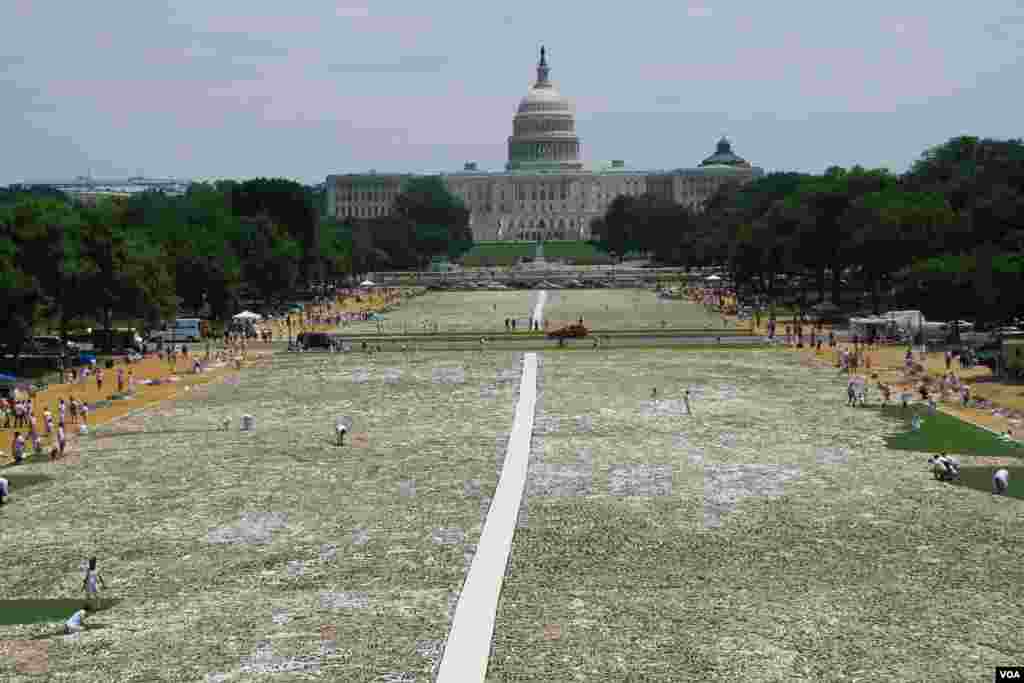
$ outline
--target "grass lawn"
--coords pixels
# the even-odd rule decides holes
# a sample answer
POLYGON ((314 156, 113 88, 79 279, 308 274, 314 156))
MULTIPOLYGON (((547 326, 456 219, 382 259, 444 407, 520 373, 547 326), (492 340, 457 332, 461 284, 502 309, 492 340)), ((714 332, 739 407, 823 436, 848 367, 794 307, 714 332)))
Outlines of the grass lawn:
POLYGON ((793 356, 768 349, 723 354, 669 350, 640 354, 610 350, 605 354, 543 354, 528 492, 500 601, 488 680, 828 681, 990 680, 993 667, 1024 651, 1024 615, 1011 608, 1024 577, 1022 503, 935 481, 922 455, 886 448, 884 436, 900 426, 889 414, 845 407, 845 386, 833 373, 803 368, 793 356), (681 396, 690 387, 693 416, 687 416, 681 396))
MULTIPOLYGON (((515 264, 523 257, 531 258, 536 255, 536 242, 482 242, 476 244, 459 259, 465 267, 492 266, 510 266, 515 264)), ((557 240, 543 242, 544 259, 571 259, 578 265, 590 265, 607 264, 611 262, 609 255, 588 242, 579 240, 557 240)))
MULTIPOLYGON (((244 373, 238 385, 206 385, 189 400, 168 403, 99 428, 82 441, 81 463, 73 466, 43 462, 25 464, 16 476, 49 475, 57 480, 20 493, 18 479, 13 479, 14 502, 0 509, 0 545, 3 549, 5 600, 42 600, 5 619, 34 623, 0 626, 0 640, 50 638, 49 674, 67 681, 201 681, 214 672, 242 676, 273 666, 296 669, 281 679, 304 680, 313 674, 296 670, 316 666, 327 679, 353 681, 428 679, 449 625, 449 612, 461 588, 497 478, 497 459, 511 426, 520 370, 518 353, 432 354, 430 358, 406 362, 396 356, 370 360, 349 355, 284 355, 244 373), (75 647, 56 636, 67 609, 81 598, 81 561, 95 554, 108 587, 103 596, 124 601, 95 616, 75 647), (339 416, 353 421, 348 446, 335 447, 333 429, 339 416), (255 431, 238 432, 239 416, 254 415, 255 431), (217 429, 224 417, 232 418, 232 431, 217 429)), ((0 657, 0 680, 21 681, 10 659, 0 657)))
MULTIPOLYGON (((490 331, 504 331, 504 319, 509 318, 525 319, 532 314, 539 293, 527 290, 505 291, 451 292, 430 292, 412 299, 393 311, 383 314, 385 320, 384 331, 393 333, 425 331, 424 323, 438 323, 441 332, 490 331)), ((364 322, 350 323, 339 329, 343 333, 377 333, 376 322, 364 322)))
POLYGON ((611 329, 660 328, 663 320, 670 327, 697 328, 702 329, 710 325, 712 331, 724 329, 736 329, 735 323, 730 322, 728 328, 723 328, 721 317, 707 315, 702 306, 683 300, 658 299, 652 290, 636 289, 619 289, 585 290, 562 289, 549 291, 543 315, 554 325, 576 321, 582 315, 586 326, 594 330, 611 329))
POLYGON ((510 266, 516 263, 523 257, 533 257, 536 252, 536 244, 525 242, 484 242, 476 244, 458 259, 465 267, 494 266, 510 266))
POLYGON ((931 453, 946 453, 958 455, 1024 458, 1024 445, 1004 440, 991 432, 938 411, 933 414, 920 405, 913 405, 905 411, 898 405, 881 408, 884 414, 892 418, 906 430, 886 437, 887 447, 891 449, 931 453), (915 432, 909 427, 914 414, 920 415, 923 420, 921 429, 915 432))

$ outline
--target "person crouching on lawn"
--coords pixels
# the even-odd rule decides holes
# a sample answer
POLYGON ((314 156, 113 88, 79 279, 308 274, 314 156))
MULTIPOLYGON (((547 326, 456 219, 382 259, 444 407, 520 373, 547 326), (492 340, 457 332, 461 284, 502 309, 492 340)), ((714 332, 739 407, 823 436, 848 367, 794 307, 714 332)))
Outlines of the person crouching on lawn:
POLYGON ((96 568, 97 562, 96 556, 89 559, 89 568, 83 580, 83 589, 87 592, 87 596, 90 602, 94 602, 96 611, 100 609, 101 601, 99 594, 99 584, 105 589, 105 583, 96 568))
POLYGON ((87 617, 85 609, 80 609, 73 614, 64 624, 64 634, 68 635, 80 632, 84 629, 82 621, 87 617))

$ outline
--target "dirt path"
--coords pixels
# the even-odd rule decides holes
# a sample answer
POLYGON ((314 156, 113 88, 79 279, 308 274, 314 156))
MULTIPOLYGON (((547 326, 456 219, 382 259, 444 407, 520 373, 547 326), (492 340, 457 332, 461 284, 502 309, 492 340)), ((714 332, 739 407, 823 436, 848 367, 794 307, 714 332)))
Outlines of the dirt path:
MULTIPOLYGON (((236 365, 236 357, 219 342, 211 342, 211 354, 223 353, 223 360, 217 361, 212 357, 205 371, 195 375, 192 370, 192 358, 205 359, 207 343, 190 345, 192 353, 187 359, 180 355, 174 364, 162 359, 156 354, 149 354, 137 363, 117 362, 114 368, 105 368, 102 390, 97 386, 94 375, 81 383, 52 384, 34 396, 34 411, 36 415, 36 427, 42 436, 44 452, 56 445, 56 428, 59 398, 68 402, 72 397, 90 405, 88 421, 90 429, 110 422, 127 414, 165 401, 189 397, 194 387, 219 381, 269 357, 271 353, 271 345, 261 342, 249 342, 244 353, 237 356, 240 367, 236 365), (102 407, 95 406, 99 401, 109 401, 111 396, 117 393, 117 369, 124 369, 124 384, 127 391, 129 369, 133 374, 135 382, 134 392, 130 398, 115 400, 102 407), (45 408, 49 408, 54 417, 55 433, 46 437, 42 414, 45 408), (145 384, 156 379, 159 384, 145 384)), ((321 310, 323 315, 379 310, 389 303, 398 302, 398 296, 392 295, 369 295, 358 302, 352 297, 321 310)), ((0 465, 13 462, 13 436, 18 431, 27 437, 27 429, 3 428, 0 421, 0 465)), ((77 454, 78 426, 72 423, 69 410, 64 424, 67 437, 65 457, 74 460, 77 454)), ((292 332, 334 330, 334 325, 306 323, 300 315, 293 315, 292 332)), ((279 340, 287 337, 287 323, 274 321, 263 326, 274 331, 274 337, 279 340)))

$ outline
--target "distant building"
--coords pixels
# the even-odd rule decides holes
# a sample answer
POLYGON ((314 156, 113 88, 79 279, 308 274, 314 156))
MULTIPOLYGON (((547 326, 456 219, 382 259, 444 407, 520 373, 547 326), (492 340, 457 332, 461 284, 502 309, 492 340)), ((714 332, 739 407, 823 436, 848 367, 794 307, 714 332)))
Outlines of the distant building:
MULTIPOLYGON (((542 47, 536 81, 520 102, 513 120, 513 134, 507 139, 508 159, 504 172, 479 171, 475 162, 467 162, 461 172, 440 175, 452 193, 463 200, 470 211, 470 223, 475 240, 589 239, 591 220, 604 214, 611 201, 619 195, 635 196, 650 194, 698 209, 723 183, 746 183, 764 173, 734 153, 725 137, 719 141, 715 153, 704 160, 699 167, 668 170, 640 170, 627 168, 622 160, 587 165, 580 161, 580 141, 575 132, 573 104, 551 84, 545 51, 542 47)), ((390 214, 391 203, 410 174, 368 174, 331 175, 327 177, 327 214, 336 217, 370 218, 390 214)))
POLYGON ((85 176, 79 176, 71 180, 58 180, 25 182, 10 186, 14 189, 51 188, 60 191, 74 198, 88 202, 103 197, 125 197, 145 191, 158 191, 172 196, 184 194, 192 181, 179 179, 157 179, 138 177, 123 179, 98 179, 85 176))

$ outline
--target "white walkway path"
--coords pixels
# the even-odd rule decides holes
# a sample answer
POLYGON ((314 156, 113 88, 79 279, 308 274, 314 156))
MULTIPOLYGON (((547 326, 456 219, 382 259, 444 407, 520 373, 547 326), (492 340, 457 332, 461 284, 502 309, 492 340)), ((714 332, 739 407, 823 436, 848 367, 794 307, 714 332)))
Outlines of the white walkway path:
POLYGON ((547 297, 548 293, 545 289, 538 292, 537 304, 536 302, 531 320, 531 321, 535 321, 542 326, 543 324, 543 310, 547 297))
MULTIPOLYGON (((486 674, 498 603, 526 481, 536 401, 537 353, 525 353, 519 397, 502 471, 472 563, 456 606, 452 625, 439 669, 437 683, 483 683, 486 674)), ((542 292, 537 311, 543 306, 546 292, 542 292)))

